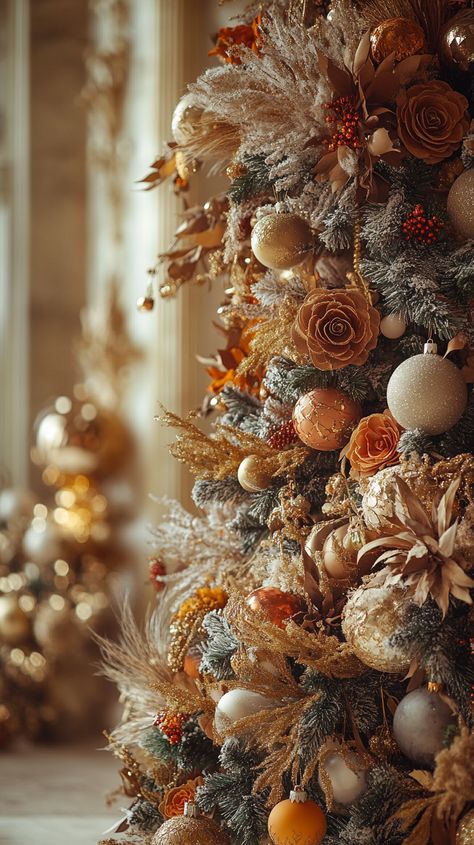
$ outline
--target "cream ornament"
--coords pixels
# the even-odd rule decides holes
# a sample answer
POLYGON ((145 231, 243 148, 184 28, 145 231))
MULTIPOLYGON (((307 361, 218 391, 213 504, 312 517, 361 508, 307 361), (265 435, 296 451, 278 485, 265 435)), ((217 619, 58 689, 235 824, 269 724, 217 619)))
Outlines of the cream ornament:
POLYGON ((404 675, 409 670, 411 655, 407 649, 394 645, 389 642, 391 636, 402 626, 405 613, 411 599, 406 589, 398 585, 372 585, 375 579, 372 578, 354 592, 350 596, 342 612, 342 630, 345 638, 355 654, 365 665, 380 672, 394 673, 404 675))
POLYGON ((345 806, 354 803, 367 790, 366 771, 360 756, 353 752, 349 752, 346 756, 339 752, 335 752, 324 756, 324 760, 320 765, 318 777, 320 785, 324 791, 325 779, 329 781, 332 798, 336 803, 345 806))
POLYGON ((454 182, 449 192, 447 200, 447 209, 452 224, 457 233, 462 237, 468 239, 474 239, 474 168, 470 168, 462 173, 454 182))
POLYGON ((425 344, 424 353, 407 359, 396 368, 389 381, 387 389, 387 401, 389 409, 398 424, 405 429, 420 429, 428 434, 435 435, 445 432, 456 424, 464 412, 467 402, 467 388, 461 371, 449 360, 438 355, 436 343, 429 341, 425 344))
POLYGON ((271 269, 286 270, 300 264, 311 251, 313 247, 313 236, 310 227, 303 219, 296 215, 271 213, 260 218, 253 228, 251 235, 251 248, 256 258, 262 265, 271 269))
POLYGON ((382 319, 380 325, 380 331, 382 335, 388 339, 394 340, 400 338, 405 332, 407 327, 405 322, 399 314, 390 314, 383 318, 382 319))
POLYGON ((219 701, 215 713, 215 725, 218 732, 220 733, 224 731, 227 725, 276 705, 274 700, 251 690, 236 688, 224 694, 219 701))
POLYGON ((437 753, 443 749, 446 727, 456 724, 456 719, 450 707, 438 694, 429 692, 425 686, 408 693, 400 702, 395 711, 393 722, 393 735, 402 753, 418 766, 432 766, 437 753))

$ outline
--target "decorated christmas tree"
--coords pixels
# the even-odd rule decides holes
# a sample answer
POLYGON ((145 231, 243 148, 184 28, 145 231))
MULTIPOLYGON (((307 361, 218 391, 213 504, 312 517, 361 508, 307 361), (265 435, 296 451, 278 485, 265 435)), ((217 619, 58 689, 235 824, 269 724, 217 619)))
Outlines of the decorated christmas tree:
MULTIPOLYGON (((177 432, 170 451, 196 476, 193 494, 199 517, 170 502, 167 517, 155 530, 150 575, 159 595, 142 635, 127 610, 120 645, 104 642, 105 670, 118 685, 126 705, 124 718, 109 740, 121 761, 124 792, 134 800, 118 828, 128 841, 168 845, 320 845, 467 845, 474 841, 474 736, 472 730, 472 600, 474 556, 474 405, 473 394, 474 196, 473 67, 474 12, 470 3, 445 0, 276 0, 254 3, 218 33, 211 53, 221 61, 191 85, 173 113, 173 140, 145 180, 151 188, 170 176, 181 193, 200 166, 228 174, 228 189, 199 208, 186 208, 174 242, 155 268, 163 298, 187 284, 224 280, 225 296, 218 312, 226 341, 208 364, 212 382, 200 415, 214 415, 211 434, 205 434, 197 414, 185 420, 166 410, 162 420, 177 432)), ((140 307, 152 308, 150 292, 140 307)))

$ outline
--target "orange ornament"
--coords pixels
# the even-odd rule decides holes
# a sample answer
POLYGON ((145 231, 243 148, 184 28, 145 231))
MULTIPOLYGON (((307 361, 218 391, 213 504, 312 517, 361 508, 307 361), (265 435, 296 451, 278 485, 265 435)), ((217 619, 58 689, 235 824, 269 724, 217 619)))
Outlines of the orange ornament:
POLYGON ((297 787, 290 795, 290 799, 285 800, 276 805, 271 812, 268 821, 268 830, 274 845, 320 845, 324 838, 327 828, 326 818, 321 808, 307 797, 307 792, 297 787))
POLYGON ((335 388, 325 388, 314 390, 300 397, 293 411, 293 421, 296 432, 305 445, 321 451, 331 451, 339 449, 347 443, 353 430, 361 418, 362 412, 360 406, 345 393, 335 388))
POLYGON ((257 611, 261 611, 268 619, 272 623, 283 629, 285 627, 284 622, 294 616, 295 614, 308 611, 304 600, 301 596, 283 591, 277 588, 271 587, 262 587, 253 591, 247 598, 247 603, 252 610, 257 611))

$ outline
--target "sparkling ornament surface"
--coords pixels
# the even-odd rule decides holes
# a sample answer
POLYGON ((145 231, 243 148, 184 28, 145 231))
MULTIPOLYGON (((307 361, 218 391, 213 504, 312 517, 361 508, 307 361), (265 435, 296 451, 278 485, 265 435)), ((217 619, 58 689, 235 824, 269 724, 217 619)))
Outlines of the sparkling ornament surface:
POLYGON ((346 759, 342 753, 336 752, 324 757, 324 762, 320 767, 318 779, 323 789, 325 778, 329 780, 333 800, 338 804, 345 806, 353 803, 365 792, 367 787, 365 770, 361 759, 356 753, 349 753, 346 759))
POLYGON ((342 612, 342 630, 346 640, 350 645, 357 657, 366 665, 380 672, 405 674, 410 665, 411 657, 409 651, 402 647, 389 644, 389 639, 402 625, 405 612, 410 601, 407 591, 396 585, 372 586, 361 586, 349 598, 342 612))
POLYGON ((450 361, 435 354, 420 354, 407 359, 398 366, 390 378, 387 389, 387 402, 391 413, 400 426, 406 429, 418 428, 431 435, 443 433, 456 424, 464 412, 467 401, 467 390, 461 371, 450 361))
POLYGON ((392 53, 395 53, 395 60, 400 61, 426 49, 426 44, 423 29, 414 20, 401 17, 384 20, 376 27, 372 31, 370 38, 372 56, 375 62, 379 64, 392 53))
POLYGON ((348 523, 335 529, 327 538, 324 543, 322 550, 322 560, 324 568, 329 576, 335 579, 343 579, 348 577, 357 557, 357 552, 348 541, 349 524, 348 523))
POLYGON ((274 587, 262 587, 253 591, 246 599, 247 603, 252 610, 260 611, 274 624, 283 629, 285 628, 284 622, 296 614, 307 611, 306 603, 301 596, 286 592, 274 587))
POLYGON ((271 477, 261 468, 261 459, 253 455, 249 455, 241 463, 238 469, 237 477, 239 482, 243 489, 249 492, 257 492, 268 488, 271 483, 271 477))
POLYGON ((382 319, 380 325, 380 331, 382 335, 388 339, 399 339, 405 332, 407 327, 405 322, 398 314, 390 314, 382 319))
POLYGON ((393 722, 393 735, 401 751, 413 762, 421 766, 432 766, 436 755, 443 747, 446 728, 450 725, 454 725, 456 720, 448 704, 438 695, 423 687, 410 692, 401 700, 396 709, 393 722))
POLYGON ((229 845, 229 839, 223 830, 212 820, 202 817, 195 818, 184 816, 177 816, 170 819, 163 824, 154 835, 152 841, 152 845, 229 845))
POLYGON ((244 689, 236 688, 224 694, 219 701, 215 713, 215 724, 218 731, 222 731, 229 722, 232 723, 238 720, 272 707, 275 702, 271 699, 259 693, 244 689))
POLYGON ((278 803, 271 811, 268 821, 268 831, 274 845, 320 845, 326 833, 327 825, 325 816, 320 807, 311 800, 307 800, 303 802, 287 799, 278 803))
POLYGON ((362 480, 361 485, 363 493, 361 506, 364 522, 371 529, 379 530, 388 526, 395 513, 394 509, 396 490, 396 480, 400 475, 401 470, 399 466, 385 468, 370 478, 362 480))
POLYGON ((474 809, 468 812, 461 820, 458 824, 456 835, 456 845, 472 845, 474 842, 474 809))
POLYGON ((447 208, 449 216, 454 228, 459 235, 467 239, 474 239, 474 167, 463 172, 455 181, 449 191, 447 202, 447 208))
POLYGON ((447 65, 461 70, 465 72, 469 71, 474 61, 474 9, 466 9, 460 11, 458 14, 448 20, 441 32, 439 44, 440 54, 443 60, 447 65))
POLYGON ((21 643, 30 635, 30 622, 27 616, 19 605, 17 600, 14 596, 4 595, 0 597, 0 642, 4 642, 10 645, 16 645, 21 643))
POLYGON ((293 214, 268 214, 256 222, 251 234, 251 247, 256 258, 263 266, 273 269, 289 269, 301 263, 310 252, 313 246, 313 237, 310 227, 303 219, 293 214))
POLYGON ((298 435, 305 445, 321 451, 332 451, 340 448, 347 443, 353 430, 362 416, 361 407, 345 393, 335 388, 324 388, 314 390, 300 397, 295 406, 293 414, 294 427, 298 435))

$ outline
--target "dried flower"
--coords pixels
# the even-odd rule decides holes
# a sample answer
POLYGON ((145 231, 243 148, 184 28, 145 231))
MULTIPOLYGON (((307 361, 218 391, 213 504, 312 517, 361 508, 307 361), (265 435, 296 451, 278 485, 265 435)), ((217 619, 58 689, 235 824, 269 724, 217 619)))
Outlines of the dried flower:
POLYGON ((377 344, 380 320, 380 313, 369 304, 361 291, 354 289, 316 289, 307 295, 297 314, 292 333, 294 343, 300 353, 309 355, 315 367, 322 370, 337 370, 350 365, 360 366, 366 362, 370 351, 374 349, 377 344))
POLYGON ((194 801, 197 788, 205 783, 202 777, 189 780, 185 783, 167 790, 164 795, 163 799, 159 806, 159 810, 165 820, 178 816, 184 815, 185 803, 194 801))
POLYGON ((349 443, 344 452, 345 457, 351 462, 352 476, 367 477, 372 475, 384 468, 398 463, 399 457, 397 449, 401 431, 400 427, 389 413, 374 413, 362 419, 352 433, 349 443))
POLYGON ((448 83, 438 80, 433 80, 427 83, 417 84, 399 94, 397 110, 398 132, 400 139, 410 153, 428 164, 434 165, 449 157, 458 149, 469 126, 467 110, 468 102, 464 96, 451 88, 448 83))
POLYGON ((386 535, 368 543, 359 552, 358 561, 362 562, 375 548, 386 549, 377 559, 376 563, 383 562, 387 568, 387 578, 394 582, 401 581, 413 590, 413 600, 421 606, 430 594, 445 616, 448 609, 450 595, 468 604, 473 604, 469 590, 474 586, 474 581, 466 573, 467 564, 456 547, 457 521, 452 522, 453 510, 456 493, 460 485, 460 478, 455 479, 449 486, 445 494, 435 498, 430 516, 421 501, 401 478, 396 478, 395 517, 392 521, 392 530, 388 529, 386 535))
POLYGON ((218 32, 215 47, 210 50, 208 56, 218 56, 228 63, 237 65, 241 65, 240 51, 236 47, 244 47, 251 50, 259 56, 262 40, 262 36, 260 27, 261 23, 261 15, 259 14, 250 25, 243 24, 233 27, 223 27, 218 32))

